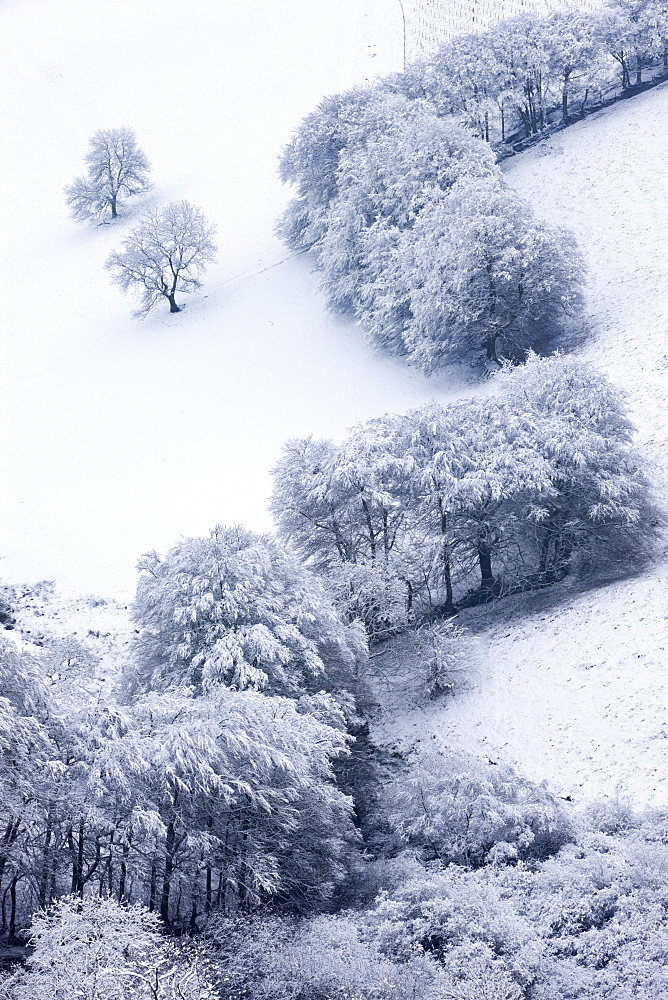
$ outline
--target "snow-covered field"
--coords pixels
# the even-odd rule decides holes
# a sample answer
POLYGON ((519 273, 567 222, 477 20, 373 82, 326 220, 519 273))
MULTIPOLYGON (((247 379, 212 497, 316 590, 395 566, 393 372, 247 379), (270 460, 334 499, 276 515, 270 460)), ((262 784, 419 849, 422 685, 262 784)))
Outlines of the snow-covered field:
POLYGON ((243 0, 198 0, 186 10, 174 0, 96 1, 5 0, 0 9, 0 85, 4 146, 0 176, 3 199, 2 288, 4 339, 3 376, 3 577, 13 580, 55 578, 70 591, 126 594, 134 589, 136 558, 148 548, 167 549, 183 535, 203 534, 215 523, 242 521, 261 531, 271 527, 266 508, 272 466, 285 439, 295 435, 338 436, 355 421, 416 404, 448 390, 448 379, 428 380, 367 349, 358 330, 328 313, 307 259, 288 259, 272 229, 289 195, 276 175, 277 156, 299 121, 325 95, 401 65, 397 16, 383 19, 383 4, 350 0, 243 0), (210 268, 201 295, 190 297, 185 312, 172 317, 163 307, 143 322, 131 318, 134 303, 111 284, 102 266, 110 251, 119 248, 133 215, 112 226, 80 227, 69 220, 62 189, 83 171, 87 140, 97 128, 132 127, 152 162, 155 200, 190 199, 218 226, 219 263, 210 268))
MULTIPOLYGON (((429 705, 386 723, 384 736, 405 746, 425 741, 463 747, 497 761, 510 761, 535 780, 548 779, 552 786, 579 803, 604 795, 628 797, 636 803, 668 804, 668 568, 664 552, 651 574, 578 594, 563 586, 539 595, 507 600, 498 606, 495 624, 487 625, 488 610, 462 613, 460 623, 477 631, 476 671, 470 690, 439 706, 429 705)), ((588 302, 593 335, 581 353, 627 391, 640 449, 654 467, 654 477, 665 498, 668 478, 668 162, 668 85, 663 85, 557 134, 552 140, 505 163, 507 180, 530 199, 539 214, 574 231, 589 265, 588 302)))

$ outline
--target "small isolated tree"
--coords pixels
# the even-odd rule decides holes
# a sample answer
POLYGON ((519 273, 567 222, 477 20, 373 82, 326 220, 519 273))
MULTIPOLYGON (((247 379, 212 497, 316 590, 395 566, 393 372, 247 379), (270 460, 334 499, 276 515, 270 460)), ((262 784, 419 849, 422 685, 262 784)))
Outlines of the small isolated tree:
POLYGON ((216 227, 208 224, 201 210, 186 200, 170 203, 163 208, 154 207, 147 212, 126 239, 124 252, 111 254, 104 267, 113 272, 113 281, 125 291, 131 289, 139 294, 141 307, 135 315, 144 316, 164 297, 168 300, 172 314, 181 311, 175 300, 176 291, 188 292, 201 287, 200 275, 204 272, 206 263, 213 261, 217 249, 212 239, 216 227))
POLYGON ((117 129, 97 131, 89 141, 90 149, 85 159, 88 165, 87 176, 77 178, 65 191, 72 216, 79 223, 102 217, 109 212, 113 220, 117 217, 120 197, 144 193, 152 187, 147 175, 150 168, 150 163, 144 152, 138 147, 135 134, 131 129, 123 127, 117 129))

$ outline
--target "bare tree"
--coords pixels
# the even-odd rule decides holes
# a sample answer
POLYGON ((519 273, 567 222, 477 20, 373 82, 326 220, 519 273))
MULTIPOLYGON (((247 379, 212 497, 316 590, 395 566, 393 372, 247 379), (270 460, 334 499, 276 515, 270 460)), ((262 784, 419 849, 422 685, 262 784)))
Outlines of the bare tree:
POLYGON ((85 158, 88 165, 86 177, 78 177, 65 191, 72 216, 78 223, 102 217, 109 212, 112 219, 117 217, 120 197, 140 194, 150 189, 151 184, 147 176, 150 166, 148 158, 138 146, 134 132, 127 127, 97 131, 89 141, 89 151, 85 158))
POLYGON ((216 226, 208 225, 201 210, 186 200, 170 203, 163 208, 154 207, 145 214, 126 240, 124 252, 111 254, 104 267, 113 272, 113 281, 125 291, 132 289, 140 296, 141 306, 136 315, 146 315, 163 297, 167 299, 172 313, 181 311, 175 300, 176 291, 188 292, 201 287, 200 275, 204 272, 206 263, 213 261, 217 249, 212 239, 216 226))

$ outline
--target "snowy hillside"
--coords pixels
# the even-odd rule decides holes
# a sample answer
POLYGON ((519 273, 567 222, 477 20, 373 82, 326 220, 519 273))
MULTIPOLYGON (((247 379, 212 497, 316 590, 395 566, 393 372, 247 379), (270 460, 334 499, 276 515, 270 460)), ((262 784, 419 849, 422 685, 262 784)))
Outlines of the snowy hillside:
POLYGON ((132 592, 138 555, 151 548, 165 549, 182 535, 201 534, 215 523, 242 521, 261 531, 271 526, 266 506, 271 468, 285 439, 296 434, 339 435, 356 420, 416 404, 448 390, 448 379, 428 380, 366 349, 357 329, 329 315, 307 259, 289 260, 272 227, 288 196, 277 177, 277 156, 299 121, 324 95, 397 66, 397 45, 379 55, 370 40, 381 21, 383 40, 397 36, 394 21, 382 22, 381 7, 357 2, 199 2, 184 20, 179 4, 149 0, 142 5, 8 0, 0 9, 2 119, 12 153, 2 161, 3 219, 4 417, 3 576, 16 581, 57 577, 59 584, 77 592, 132 592), (201 295, 190 297, 185 312, 173 317, 162 308, 143 322, 131 318, 135 304, 110 283, 103 261, 119 246, 133 218, 109 226, 81 227, 69 220, 62 188, 82 172, 87 140, 96 129, 130 125, 152 162, 155 200, 190 199, 218 226, 218 264, 210 268, 201 295))
MULTIPOLYGON (((328 313, 307 259, 288 255, 271 231, 287 197, 276 175, 277 155, 301 117, 326 94, 401 66, 400 7, 373 0, 218 3, 201 0, 185 21, 173 0, 132 5, 6 0, 1 9, 3 123, 13 148, 2 164, 4 247, 2 300, 6 331, 3 365, 5 415, 2 576, 11 580, 54 578, 66 589, 125 595, 134 587, 136 557, 151 547, 163 550, 185 535, 202 534, 218 520, 268 529, 269 470, 290 435, 340 436, 354 422, 467 390, 447 376, 429 379, 366 347, 358 329, 328 313), (120 243, 140 204, 114 226, 78 227, 68 218, 62 189, 81 171, 87 140, 96 128, 131 126, 152 161, 155 199, 189 198, 218 226, 219 260, 181 315, 158 310, 142 323, 130 317, 134 304, 111 285, 102 263, 120 243)), ((514 761, 533 778, 548 778, 577 801, 625 790, 637 800, 668 801, 668 781, 662 772, 668 671, 665 562, 653 574, 579 595, 566 589, 503 602, 491 627, 480 612, 460 616, 479 634, 479 660, 471 692, 385 725, 385 737, 406 746, 426 738, 460 743, 493 759, 514 761)), ((593 337, 581 352, 627 390, 640 446, 665 486, 667 437, 668 217, 668 85, 585 120, 506 165, 507 177, 547 219, 573 229, 589 262, 589 306, 593 337)))
MULTIPOLYGON (((506 600, 497 607, 491 626, 487 609, 461 613, 459 623, 477 632, 476 667, 470 690, 441 705, 417 709, 384 725, 384 738, 406 747, 433 740, 436 745, 462 746, 497 762, 510 761, 535 780, 547 778, 554 787, 580 804, 604 794, 628 796, 636 803, 667 804, 668 788, 665 765, 668 731, 668 568, 661 552, 655 570, 646 577, 616 582, 582 595, 561 584, 544 594, 506 600)), ((653 465, 657 485, 664 495, 668 468, 668 358, 664 336, 668 323, 668 161, 668 85, 663 86, 589 118, 534 149, 506 162, 506 177, 548 221, 568 226, 575 234, 589 264, 588 307, 593 336, 580 352, 626 390, 640 449, 653 465)))

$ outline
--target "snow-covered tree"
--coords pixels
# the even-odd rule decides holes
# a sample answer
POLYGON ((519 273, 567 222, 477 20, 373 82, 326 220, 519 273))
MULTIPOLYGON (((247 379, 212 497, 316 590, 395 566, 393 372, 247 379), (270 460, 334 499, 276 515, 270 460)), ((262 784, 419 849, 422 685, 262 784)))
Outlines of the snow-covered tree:
POLYGON ((31 931, 31 940, 34 948, 25 971, 17 976, 12 992, 16 1000, 71 1000, 187 1000, 213 1000, 217 995, 212 968, 206 958, 195 949, 182 949, 161 935, 159 918, 139 906, 121 906, 110 898, 99 897, 77 898, 63 898, 51 909, 35 914, 31 931))
POLYGON ((146 213, 125 241, 122 253, 113 252, 104 266, 113 273, 112 280, 125 291, 131 290, 139 296, 142 305, 136 315, 145 315, 164 297, 168 302, 172 313, 181 311, 175 300, 176 292, 190 292, 201 287, 200 278, 209 263, 215 259, 216 247, 213 241, 215 226, 208 224, 201 210, 187 201, 170 202, 163 208, 154 207, 146 213))
POLYGON ((504 185, 491 180, 459 183, 447 199, 420 218, 412 231, 404 236, 405 282, 408 287, 410 320, 406 323, 403 337, 409 356, 428 372, 449 360, 483 347, 489 361, 498 361, 497 344, 502 341, 504 356, 520 360, 528 348, 546 349, 567 322, 581 310, 584 263, 570 233, 537 220, 526 202, 504 185))
POLYGON ((497 862, 513 863, 522 857, 539 857, 554 853, 573 836, 571 825, 555 797, 544 784, 536 785, 508 767, 460 753, 434 749, 417 755, 409 777, 395 782, 389 788, 390 822, 404 842, 421 848, 427 858, 475 867, 496 858, 497 862))
POLYGON ((339 447, 328 442, 305 439, 289 441, 274 471, 275 483, 271 505, 279 531, 318 569, 326 571, 339 609, 346 619, 362 621, 371 640, 375 641, 405 624, 412 609, 412 584, 406 576, 402 546, 406 520, 406 502, 412 463, 396 449, 395 418, 385 416, 355 427, 339 447))
MULTIPOLYGON (((292 700, 220 688, 209 696, 196 698, 173 694, 154 695, 136 704, 132 711, 133 726, 121 742, 141 792, 126 823, 127 863, 135 881, 140 880, 149 909, 158 909, 166 924, 187 920, 194 929, 198 913, 208 914, 214 909, 247 909, 278 897, 295 909, 314 907, 329 898, 344 871, 355 837, 351 822, 351 802, 335 786, 331 763, 348 749, 345 721, 332 702, 327 714, 343 723, 333 726, 316 718, 316 713, 292 700)), ((318 696, 323 707, 327 696, 318 696)))
POLYGON ((544 26, 547 44, 547 54, 550 76, 561 89, 562 120, 567 121, 571 112, 571 105, 576 96, 583 96, 583 103, 602 75, 602 63, 604 51, 596 31, 596 17, 590 13, 573 10, 555 11, 548 18, 544 26))
POLYGON ((39 801, 45 783, 51 776, 49 765, 53 750, 45 724, 48 713, 48 697, 35 658, 17 650, 13 642, 3 639, 0 644, 0 888, 5 904, 9 901, 8 921, 6 905, 2 906, 2 931, 14 935, 17 918, 17 886, 24 880, 35 876, 30 864, 29 849, 35 822, 39 821, 39 801))
POLYGON ((632 86, 632 77, 635 71, 635 84, 641 84, 643 70, 660 51, 660 34, 654 8, 651 0, 609 0, 597 15, 596 22, 597 37, 618 65, 621 72, 621 83, 624 90, 632 86))
MULTIPOLYGON (((364 321, 364 306, 360 307, 361 286, 372 284, 379 271, 374 265, 377 241, 384 244, 388 233, 409 229, 429 206, 440 201, 459 179, 466 177, 477 178, 494 176, 497 172, 489 146, 451 122, 437 117, 426 102, 403 102, 397 107, 397 98, 387 98, 384 104, 376 103, 372 108, 378 115, 383 108, 387 116, 383 127, 375 129, 363 143, 352 144, 340 152, 337 195, 330 203, 323 221, 326 230, 315 248, 319 266, 324 274, 324 285, 331 303, 338 309, 355 310, 364 321)), ((379 260, 381 270, 386 261, 379 260)))
POLYGON ((408 414, 407 446, 415 457, 417 514, 427 522, 434 547, 440 550, 440 558, 435 561, 436 581, 448 611, 452 606, 451 565, 455 555, 465 573, 477 563, 482 591, 491 591, 495 585, 494 561, 514 544, 517 504, 522 496, 540 494, 549 487, 549 468, 535 446, 532 421, 497 398, 463 400, 443 408, 434 403, 408 414))
POLYGON ((648 483, 639 458, 631 446, 633 428, 626 411, 623 394, 595 369, 571 357, 555 356, 543 360, 532 353, 523 367, 499 373, 504 393, 511 406, 531 412, 535 445, 548 465, 550 489, 531 499, 525 515, 533 526, 539 542, 539 570, 541 574, 563 572, 578 551, 587 547, 593 560, 621 558, 629 565, 647 557, 647 543, 655 534, 658 514, 654 508, 648 483))
POLYGON ((77 178, 65 191, 72 216, 78 223, 102 217, 108 213, 113 220, 117 217, 120 199, 148 191, 151 186, 148 176, 150 164, 145 154, 138 146, 135 133, 127 127, 97 131, 89 141, 89 151, 86 156, 87 176, 77 178))
POLYGON ((155 551, 143 557, 135 605, 136 620, 139 626, 137 684, 149 690, 184 685, 207 691, 220 684, 240 689, 257 688, 272 693, 297 693, 313 685, 328 686, 328 675, 337 676, 343 688, 352 683, 357 658, 363 656, 363 645, 357 630, 348 628, 338 616, 320 581, 269 536, 260 536, 240 527, 218 527, 206 538, 186 539, 161 558, 155 551))
POLYGON ((353 140, 360 141, 360 127, 365 118, 365 108, 375 97, 373 90, 356 89, 323 98, 319 106, 302 121, 293 138, 282 153, 279 167, 281 180, 294 186, 297 192, 277 226, 279 234, 291 248, 299 250, 313 245, 323 233, 322 216, 335 196, 338 188, 337 176, 340 152, 353 140))

